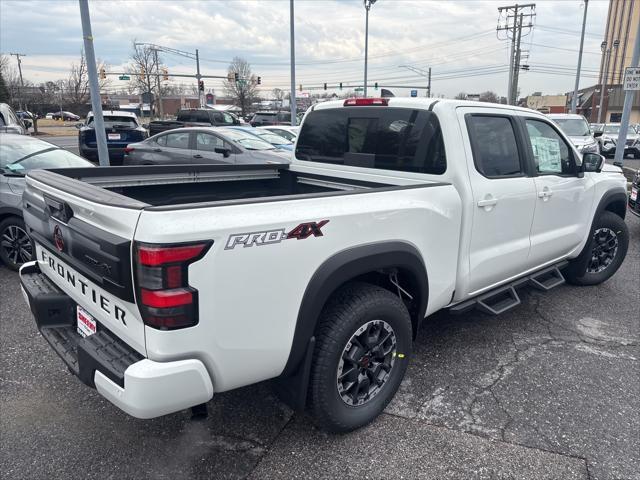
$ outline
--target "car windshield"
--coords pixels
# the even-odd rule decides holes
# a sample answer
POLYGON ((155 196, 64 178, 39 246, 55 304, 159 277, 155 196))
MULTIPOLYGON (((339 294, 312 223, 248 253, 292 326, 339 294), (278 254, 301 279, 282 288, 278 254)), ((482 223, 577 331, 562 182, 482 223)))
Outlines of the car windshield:
POLYGON ((254 133, 265 141, 273 145, 288 145, 293 143, 285 138, 281 136, 274 133, 266 132, 261 132, 259 131, 254 133))
POLYGON ((54 145, 37 140, 33 140, 26 136, 23 141, 22 137, 19 141, 0 141, 0 168, 4 168, 8 165, 36 152, 45 150, 49 148, 54 148, 54 145))
MULTIPOLYGON (((138 125, 133 117, 125 116, 104 116, 104 122, 105 128, 122 127, 132 128, 136 128, 138 125)), ((89 127, 94 125, 94 118, 93 116, 89 118, 88 123, 89 127)))
POLYGON ((230 129, 225 129, 224 134, 229 140, 234 142, 249 150, 274 150, 274 146, 250 133, 246 133, 238 130, 230 129))
POLYGON ((577 119, 557 118, 552 119, 562 130, 566 135, 571 136, 589 136, 591 135, 589 127, 587 123, 584 119, 577 119))
MULTIPOLYGON (((609 134, 619 134, 621 126, 619 125, 606 125, 604 128, 604 133, 609 134)), ((627 134, 628 135, 636 135, 635 131, 632 127, 628 127, 627 134)))
POLYGON ((3 168, 14 173, 22 174, 34 169, 41 169, 79 167, 94 167, 90 162, 66 150, 58 148, 51 148, 31 155, 4 166, 3 168))

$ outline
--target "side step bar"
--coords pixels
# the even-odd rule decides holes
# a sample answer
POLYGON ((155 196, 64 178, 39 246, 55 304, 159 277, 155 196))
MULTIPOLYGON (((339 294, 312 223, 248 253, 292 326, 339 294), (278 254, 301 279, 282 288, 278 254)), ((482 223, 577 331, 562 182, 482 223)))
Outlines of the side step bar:
POLYGON ((566 282, 560 270, 560 269, 566 266, 567 262, 561 263, 541 270, 466 301, 457 304, 449 308, 449 311, 454 314, 461 314, 473 309, 477 309, 491 315, 499 315, 519 305, 521 301, 516 289, 527 287, 531 287, 546 292, 566 282))

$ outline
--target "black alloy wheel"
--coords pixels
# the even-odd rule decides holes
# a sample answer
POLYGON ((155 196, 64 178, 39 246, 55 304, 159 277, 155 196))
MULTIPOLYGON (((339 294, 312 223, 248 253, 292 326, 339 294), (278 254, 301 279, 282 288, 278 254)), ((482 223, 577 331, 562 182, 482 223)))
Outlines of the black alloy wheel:
POLYGON ((6 263, 9 268, 16 270, 24 263, 32 260, 33 256, 33 246, 31 241, 21 220, 9 221, 2 222, 0 230, 0 257, 6 263))
POLYGON ((618 238, 616 232, 609 228, 599 228, 594 232, 593 239, 593 246, 590 259, 587 268, 587 273, 599 273, 605 270, 610 265, 611 265, 618 251, 618 238))

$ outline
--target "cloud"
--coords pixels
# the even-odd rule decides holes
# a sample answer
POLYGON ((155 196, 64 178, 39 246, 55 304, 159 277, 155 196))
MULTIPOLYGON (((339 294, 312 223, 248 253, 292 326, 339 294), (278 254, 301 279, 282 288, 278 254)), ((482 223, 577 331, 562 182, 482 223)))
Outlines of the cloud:
MULTIPOLYGON (((126 64, 133 39, 188 51, 200 50, 203 74, 224 75, 228 62, 236 55, 247 58, 262 78, 264 89, 287 88, 289 81, 289 4, 288 0, 256 1, 94 1, 90 3, 96 55, 114 68, 126 64)), ((433 92, 453 96, 459 91, 472 92, 491 89, 505 95, 508 74, 497 66, 508 64, 508 42, 498 40, 494 34, 499 8, 505 1, 478 0, 474 1, 380 0, 371 8, 369 37, 370 81, 424 85, 427 79, 398 66, 408 64, 433 68, 433 92), (482 76, 453 78, 457 73, 486 73, 482 76)), ((360 82, 363 74, 364 38, 364 9, 360 0, 295 0, 297 83, 306 86, 360 82)), ((63 77, 83 45, 77 0, 42 0, 29 2, 3 0, 0 4, 0 46, 3 52, 20 51, 27 54, 23 63, 25 76, 35 82, 63 77)), ((571 90, 574 81, 570 69, 576 65, 583 8, 579 0, 537 1, 537 29, 523 40, 532 69, 520 75, 522 94, 538 91, 554 93, 571 90), (555 67, 559 76, 548 72, 555 67)), ((600 67, 599 45, 603 36, 608 2, 592 0, 590 4, 583 67, 587 76, 600 67)), ((165 53, 162 58, 172 72, 191 73, 194 69, 194 61, 165 53)), ((596 80, 586 76, 580 85, 594 84, 596 80)), ((207 86, 220 87, 219 80, 207 80, 207 86)))

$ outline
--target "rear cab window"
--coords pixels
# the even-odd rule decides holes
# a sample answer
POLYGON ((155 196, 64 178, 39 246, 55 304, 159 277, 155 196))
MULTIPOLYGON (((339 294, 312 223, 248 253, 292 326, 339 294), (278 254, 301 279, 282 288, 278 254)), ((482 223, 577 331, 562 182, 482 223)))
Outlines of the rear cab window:
POLYGON ((472 149, 475 166, 477 171, 487 178, 505 178, 525 175, 524 162, 518 148, 513 119, 507 116, 474 114, 466 116, 466 121, 472 149))
POLYGON ((295 155, 298 160, 381 169, 441 175, 446 171, 446 158, 442 133, 437 116, 432 112, 420 109, 364 106, 311 111, 307 114, 299 135, 295 155))

